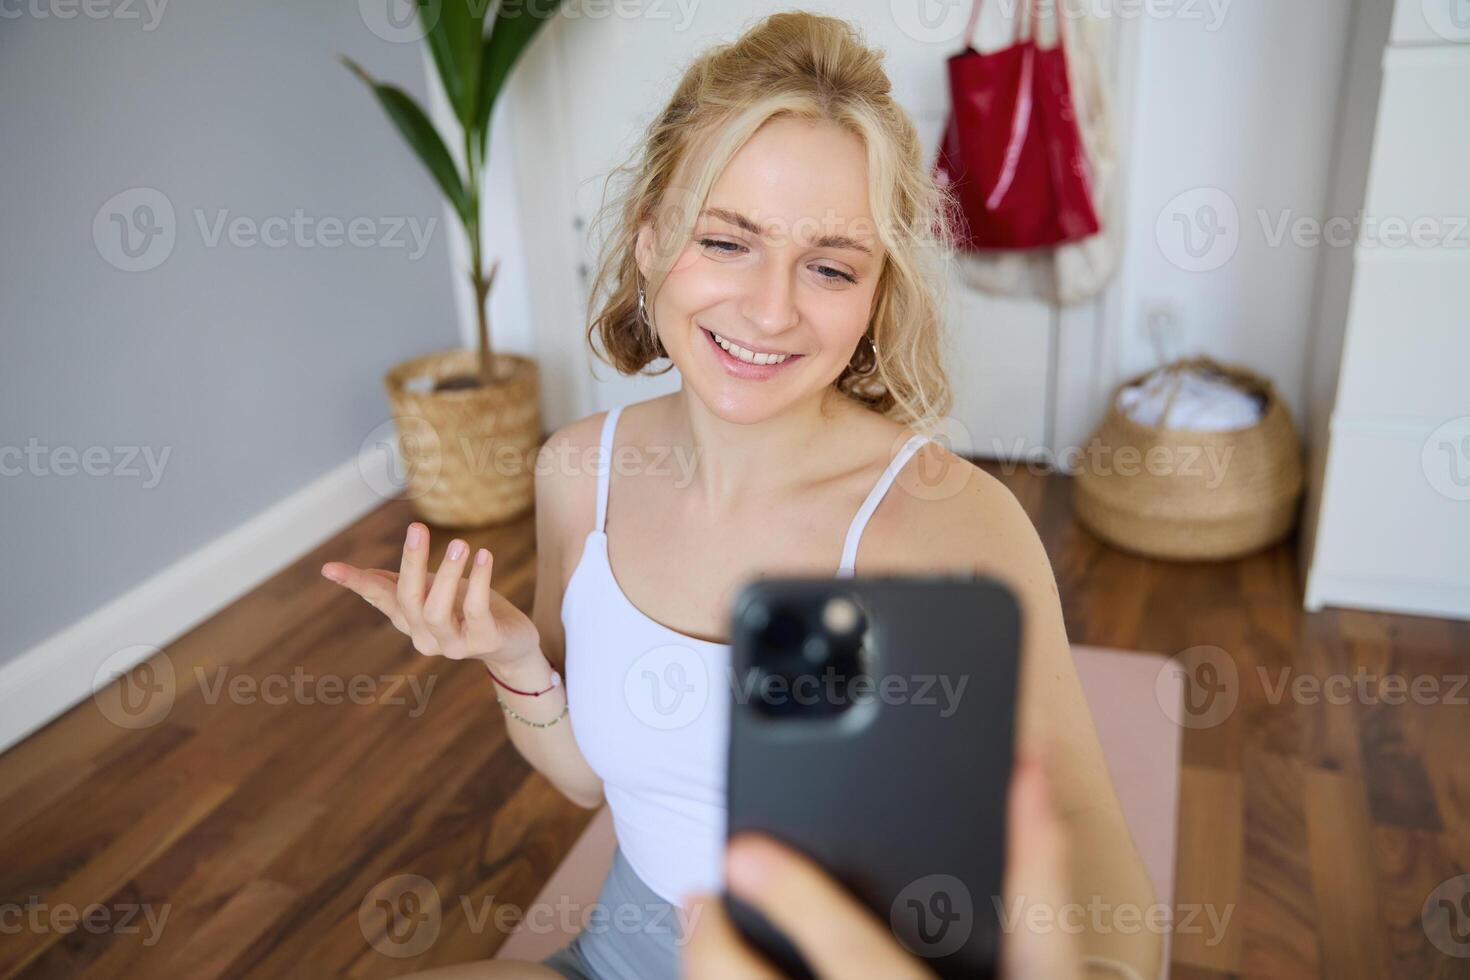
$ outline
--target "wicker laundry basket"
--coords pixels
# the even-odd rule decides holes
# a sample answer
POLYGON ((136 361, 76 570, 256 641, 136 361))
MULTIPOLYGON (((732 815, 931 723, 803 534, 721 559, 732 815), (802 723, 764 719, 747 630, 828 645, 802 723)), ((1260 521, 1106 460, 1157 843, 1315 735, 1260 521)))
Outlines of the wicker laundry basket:
POLYGON ((1083 453, 1074 485, 1074 510, 1078 519, 1098 536, 1122 549, 1154 557, 1179 560, 1223 559, 1247 554, 1280 540, 1294 527, 1303 481, 1301 451, 1292 419, 1269 380, 1238 366, 1223 365, 1206 356, 1178 361, 1170 367, 1211 369, 1263 399, 1262 418, 1247 428, 1225 431, 1197 431, 1156 427, 1133 422, 1118 406, 1118 393, 1154 372, 1145 372, 1117 388, 1104 420, 1083 453))
POLYGON ((526 513, 534 505, 534 463, 541 440, 538 369, 534 361, 516 354, 494 354, 495 370, 503 380, 494 386, 432 391, 438 380, 477 373, 477 352, 470 350, 453 350, 411 359, 396 366, 383 377, 408 475, 404 492, 426 523, 443 527, 475 527, 506 521, 526 513))

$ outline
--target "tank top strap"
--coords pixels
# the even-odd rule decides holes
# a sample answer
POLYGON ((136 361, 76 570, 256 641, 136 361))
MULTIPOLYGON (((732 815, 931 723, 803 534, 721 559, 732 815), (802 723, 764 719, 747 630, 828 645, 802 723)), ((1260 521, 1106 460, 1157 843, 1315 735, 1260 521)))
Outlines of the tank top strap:
POLYGON ((930 437, 923 434, 914 434, 902 447, 876 482, 856 514, 848 530, 837 577, 852 577, 855 573, 855 563, 859 542, 867 523, 891 484, 912 456, 930 437))
POLYGON ((598 477, 596 496, 595 530, 604 531, 608 498, 614 435, 616 425, 622 406, 617 406, 608 411, 601 430, 600 451, 596 470, 598 477))

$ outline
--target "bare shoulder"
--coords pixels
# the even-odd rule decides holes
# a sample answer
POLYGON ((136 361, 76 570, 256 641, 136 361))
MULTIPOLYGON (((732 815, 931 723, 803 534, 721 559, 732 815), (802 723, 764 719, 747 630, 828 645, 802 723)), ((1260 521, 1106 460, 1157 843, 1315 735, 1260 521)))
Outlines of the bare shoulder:
POLYGON ((596 453, 605 412, 599 412, 568 423, 552 433, 538 451, 535 467, 535 487, 537 515, 551 518, 550 526, 570 528, 577 525, 579 519, 590 529, 594 518, 595 498, 596 453))
MULTIPOLYGON (((600 411, 566 424, 553 432, 539 449, 535 468, 536 506, 538 513, 545 513, 557 530, 579 539, 592 529, 595 518, 598 454, 603 428, 608 412, 600 411)), ((639 421, 650 406, 661 399, 651 399, 624 407, 618 428, 618 442, 624 445, 637 426, 622 423, 639 421)))
POLYGON ((1036 528, 1019 500, 1005 484, 973 463, 932 440, 922 445, 899 473, 874 519, 883 552, 923 571, 943 573, 979 573, 1003 578, 1044 579, 1051 591, 1052 571, 1036 528))

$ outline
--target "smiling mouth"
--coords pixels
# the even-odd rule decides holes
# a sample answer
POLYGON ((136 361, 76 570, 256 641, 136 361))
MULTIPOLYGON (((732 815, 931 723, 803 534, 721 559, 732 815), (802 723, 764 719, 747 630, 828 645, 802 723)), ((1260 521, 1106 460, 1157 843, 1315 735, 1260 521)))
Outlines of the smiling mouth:
POLYGON ((706 328, 699 328, 718 346, 734 359, 754 366, 771 366, 781 364, 804 356, 799 354, 758 352, 742 346, 706 328))

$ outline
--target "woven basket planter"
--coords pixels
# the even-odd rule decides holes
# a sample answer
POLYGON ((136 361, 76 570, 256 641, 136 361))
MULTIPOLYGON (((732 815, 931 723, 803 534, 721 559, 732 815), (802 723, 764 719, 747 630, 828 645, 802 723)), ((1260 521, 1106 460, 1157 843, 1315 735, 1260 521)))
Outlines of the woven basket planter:
POLYGON ((510 520, 531 510, 534 502, 534 464, 541 437, 537 364, 526 357, 510 354, 494 354, 495 370, 502 380, 495 386, 433 391, 433 384, 441 379, 477 373, 477 353, 470 350, 453 350, 412 359, 396 366, 383 377, 407 474, 404 494, 427 524, 445 527, 477 527, 510 520))
POLYGON ((1118 407, 1118 392, 1146 378, 1151 371, 1127 381, 1115 391, 1106 416, 1084 452, 1074 484, 1074 510, 1078 519, 1099 537, 1120 548, 1147 556, 1179 560, 1224 559, 1248 554, 1280 540, 1294 527, 1303 480, 1300 446, 1292 420, 1268 379, 1241 368, 1202 357, 1175 362, 1175 367, 1213 369, 1264 399, 1262 418, 1247 428, 1225 431, 1197 431, 1146 426, 1129 419, 1118 407))

